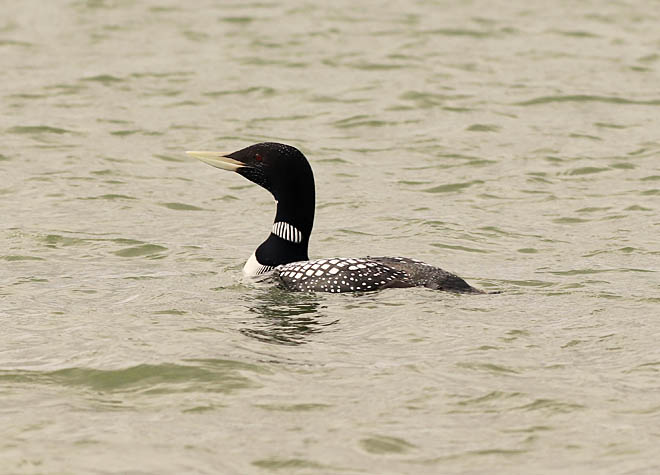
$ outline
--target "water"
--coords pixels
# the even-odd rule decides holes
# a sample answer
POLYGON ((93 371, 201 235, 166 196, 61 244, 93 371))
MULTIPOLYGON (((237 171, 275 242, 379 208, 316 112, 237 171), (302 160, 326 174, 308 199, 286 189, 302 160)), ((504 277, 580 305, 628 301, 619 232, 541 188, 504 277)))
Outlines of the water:
POLYGON ((4 2, 0 22, 0 134, 0 188, 2 223, 0 230, 0 473, 657 473, 660 469, 659 290, 660 100, 658 7, 646 2, 441 2, 197 2, 192 8, 173 1, 83 0, 67 2, 4 2), (418 289, 394 289, 362 296, 293 294, 241 281, 240 267, 269 231, 274 209, 270 195, 240 177, 195 162, 182 153, 190 149, 235 150, 263 140, 291 143, 308 155, 317 179, 317 215, 310 256, 408 255, 439 265, 498 295, 459 296, 418 289))

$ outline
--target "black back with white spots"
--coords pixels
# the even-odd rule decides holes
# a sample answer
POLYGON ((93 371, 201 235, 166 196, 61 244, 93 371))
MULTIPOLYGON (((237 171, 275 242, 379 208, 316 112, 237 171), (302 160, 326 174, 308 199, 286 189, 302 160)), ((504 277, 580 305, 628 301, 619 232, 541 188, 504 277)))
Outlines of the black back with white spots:
POLYGON ((276 273, 284 287, 290 290, 305 291, 336 292, 350 292, 371 291, 394 286, 401 286, 395 284, 406 280, 406 274, 391 267, 366 258, 332 258, 290 263, 276 268, 276 273))
POLYGON ((429 288, 463 292, 479 292, 453 274, 416 260, 397 257, 335 258, 295 262, 279 266, 275 270, 275 276, 284 287, 289 290, 339 293, 344 292, 363 292, 395 287, 405 287, 424 286, 429 288))
POLYGON ((381 264, 389 266, 406 274, 409 281, 415 286, 421 286, 436 290, 440 290, 465 293, 481 293, 483 292, 471 286, 464 280, 458 276, 442 269, 425 263, 415 259, 400 257, 372 257, 371 259, 381 264))

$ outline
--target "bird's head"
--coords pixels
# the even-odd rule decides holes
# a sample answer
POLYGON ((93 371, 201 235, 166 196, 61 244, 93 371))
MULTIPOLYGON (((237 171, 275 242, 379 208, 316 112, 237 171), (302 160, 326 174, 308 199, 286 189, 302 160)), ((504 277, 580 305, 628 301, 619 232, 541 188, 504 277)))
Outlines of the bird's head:
POLYGON ((235 172, 270 191, 278 202, 285 200, 294 200, 298 197, 309 196, 309 190, 314 191, 314 182, 312 170, 305 156, 295 147, 278 143, 267 142, 255 144, 231 153, 204 151, 190 151, 186 153, 214 167, 235 172))

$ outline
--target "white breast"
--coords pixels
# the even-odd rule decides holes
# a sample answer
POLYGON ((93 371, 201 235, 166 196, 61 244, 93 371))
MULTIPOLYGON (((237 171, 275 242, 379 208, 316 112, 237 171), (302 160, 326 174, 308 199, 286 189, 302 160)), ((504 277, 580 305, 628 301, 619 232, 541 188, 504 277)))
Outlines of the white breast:
POLYGON ((260 276, 272 271, 275 267, 260 264, 257 259, 255 253, 253 253, 248 260, 244 266, 243 271, 244 275, 250 277, 260 276))

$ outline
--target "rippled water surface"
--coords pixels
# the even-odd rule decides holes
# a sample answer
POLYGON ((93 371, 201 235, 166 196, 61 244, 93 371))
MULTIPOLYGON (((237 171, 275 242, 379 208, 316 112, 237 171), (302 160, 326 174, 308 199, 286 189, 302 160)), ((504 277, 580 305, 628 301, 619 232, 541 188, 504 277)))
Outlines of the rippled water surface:
POLYGON ((0 213, 0 473, 658 473, 660 469, 660 217, 660 11, 654 2, 448 2, 431 0, 371 2, 256 2, 92 0, 3 2, 0 23, 0 213), (366 295, 295 294, 242 281, 240 267, 269 231, 275 207, 268 193, 237 176, 191 160, 182 153, 188 149, 235 150, 266 139, 296 145, 308 156, 317 176, 317 215, 310 256, 408 255, 453 270, 476 286, 502 294, 457 296, 423 289, 393 289, 366 295))

